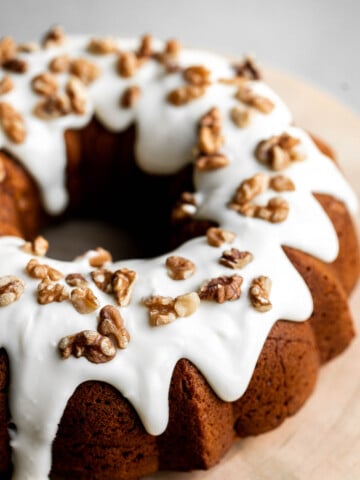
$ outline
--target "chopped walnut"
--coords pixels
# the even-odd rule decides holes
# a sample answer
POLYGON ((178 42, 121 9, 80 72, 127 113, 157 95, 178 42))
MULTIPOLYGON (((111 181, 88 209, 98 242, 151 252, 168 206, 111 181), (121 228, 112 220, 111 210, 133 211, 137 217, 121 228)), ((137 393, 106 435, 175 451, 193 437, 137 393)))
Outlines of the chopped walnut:
POLYGON ((137 52, 137 56, 140 58, 146 58, 150 57, 153 53, 153 45, 152 47, 153 42, 153 38, 151 34, 145 34, 141 39, 139 47, 137 52))
POLYGON ((200 304, 200 299, 198 293, 192 292, 176 297, 174 304, 174 309, 177 317, 186 317, 192 315, 198 308, 200 304))
POLYGON ((99 77, 101 72, 99 67, 94 63, 84 58, 78 58, 71 61, 70 72, 77 77, 86 85, 88 85, 92 83, 99 77))
POLYGON ((71 62, 69 55, 63 54, 52 59, 49 64, 49 68, 52 73, 61 73, 68 72, 70 68, 71 62))
POLYGON ((254 108, 265 114, 270 113, 274 108, 274 103, 269 99, 265 97, 258 95, 249 88, 244 86, 240 86, 237 91, 236 95, 235 95, 237 99, 245 104, 254 108))
POLYGON ((105 263, 113 261, 112 260, 112 258, 111 253, 101 247, 97 247, 96 250, 96 254, 90 257, 89 262, 90 266, 95 267, 102 267, 105 263))
POLYGON ((272 197, 268 202, 266 206, 262 207, 257 207, 255 214, 256 217, 269 221, 273 223, 277 223, 285 221, 288 216, 289 212, 289 204, 284 198, 280 197, 272 197))
POLYGON ((67 300, 69 297, 69 292, 65 286, 58 283, 54 283, 47 277, 42 280, 38 286, 37 299, 39 304, 43 305, 48 304, 54 302, 61 302, 67 300))
POLYGON ((4 75, 2 79, 0 81, 0 95, 3 95, 10 92, 14 87, 13 81, 9 75, 4 75))
POLYGON ((33 78, 31 84, 34 91, 39 94, 49 96, 47 95, 52 95, 56 93, 58 89, 58 83, 56 78, 53 74, 48 72, 45 72, 38 75, 33 78))
POLYGON ((276 175, 270 179, 270 183, 269 184, 270 188, 278 192, 289 191, 293 191, 295 190, 295 186, 292 180, 289 178, 285 176, 281 175, 276 175))
POLYGON ((99 301, 90 288, 86 287, 81 288, 76 288, 72 290, 70 295, 71 301, 74 307, 79 313, 84 314, 90 313, 96 310, 99 306, 99 301))
POLYGON ((0 122, 3 129, 5 133, 12 142, 17 143, 23 143, 26 138, 26 134, 25 123, 23 117, 8 103, 4 102, 0 102, 0 122))
POLYGON ((175 39, 171 39, 166 42, 163 52, 156 52, 154 55, 154 59, 161 63, 169 73, 178 71, 180 68, 176 61, 181 51, 182 47, 181 43, 175 39))
POLYGON ((43 279, 48 278, 53 281, 59 280, 63 278, 63 274, 59 271, 45 264, 41 264, 37 259, 31 259, 26 266, 25 269, 29 276, 33 278, 43 279))
POLYGON ((171 214, 171 218, 173 222, 180 222, 189 218, 192 216, 196 209, 196 202, 195 198, 193 194, 189 192, 183 192, 179 200, 173 209, 171 214))
POLYGON ((208 242, 211 246, 218 247, 222 245, 224 243, 231 243, 233 242, 235 238, 235 234, 233 232, 217 227, 210 227, 206 232, 206 234, 208 242))
POLYGON ((250 123, 252 115, 252 113, 250 109, 241 107, 240 106, 236 106, 232 108, 230 112, 230 116, 233 122, 236 126, 240 128, 244 128, 248 126, 250 123))
POLYGON ((86 113, 87 96, 85 87, 81 80, 75 76, 71 76, 68 81, 66 87, 66 93, 68 94, 72 110, 74 113, 82 115, 86 113))
POLYGON ((30 242, 31 241, 25 242, 25 244, 20 248, 24 251, 31 254, 39 256, 44 256, 47 252, 49 247, 49 243, 45 238, 41 236, 37 236, 34 240, 30 242))
POLYGON ((68 285, 72 287, 78 287, 83 288, 88 286, 88 283, 86 279, 82 274, 78 273, 73 273, 66 275, 65 280, 68 285))
POLYGON ((46 96, 35 105, 34 110, 35 115, 43 120, 51 120, 67 115, 71 112, 71 106, 70 101, 68 96, 64 94, 55 94, 57 95, 46 96))
POLYGON ((64 44, 66 39, 63 29, 59 26, 53 26, 44 36, 42 42, 43 47, 46 48, 58 47, 64 44))
POLYGON ((257 80, 261 79, 261 75, 260 71, 253 58, 249 56, 248 56, 240 63, 234 64, 233 67, 237 76, 240 77, 244 78, 248 80, 257 80))
POLYGON ((89 330, 85 330, 74 335, 67 336, 61 339, 58 346, 61 357, 65 359, 69 358, 72 355, 77 358, 84 356, 89 361, 96 364, 108 362, 114 358, 116 354, 116 349, 110 338, 102 335, 98 332, 89 330))
POLYGON ((226 167, 229 163, 229 159, 225 155, 221 154, 212 154, 206 155, 201 156, 196 159, 195 164, 196 168, 200 171, 210 171, 215 170, 226 167))
POLYGON ((169 256, 166 260, 166 265, 167 271, 170 277, 175 280, 183 280, 188 278, 194 274, 196 268, 194 263, 190 260, 183 257, 177 256, 169 256))
POLYGON ((304 158, 296 149, 300 142, 300 140, 291 136, 286 133, 277 136, 273 136, 268 139, 259 142, 255 150, 255 156, 259 162, 269 166, 272 169, 276 171, 282 170, 288 167, 293 162, 303 160, 304 158))
POLYGON ((105 336, 110 338, 117 347, 118 348, 122 349, 126 348, 130 340, 130 336, 124 325, 124 322, 118 309, 111 305, 106 305, 100 310, 98 328, 97 326, 98 332, 105 336))
POLYGON ((198 292, 199 296, 201 300, 214 300, 218 303, 223 303, 226 301, 233 301, 238 299, 241 295, 241 287, 243 280, 242 276, 236 275, 230 276, 223 276, 212 279, 204 283, 198 292))
POLYGON ((113 291, 112 281, 113 277, 113 272, 109 270, 103 268, 99 268, 99 269, 92 271, 90 275, 92 279, 98 288, 103 291, 107 293, 112 293, 113 291))
POLYGON ((139 86, 134 85, 125 89, 121 97, 120 103, 123 108, 131 108, 135 105, 138 100, 140 96, 141 91, 139 86))
POLYGON ((128 52, 121 52, 118 59, 117 66, 117 70, 120 76, 127 78, 132 77, 137 71, 139 67, 139 60, 135 53, 130 51, 128 52))
POLYGON ((21 59, 15 58, 13 58, 3 63, 2 67, 6 70, 12 73, 22 74, 26 72, 28 68, 28 65, 26 61, 21 59))
POLYGON ((225 250, 222 255, 219 261, 223 265, 229 268, 236 269, 240 269, 245 267, 249 263, 253 260, 253 256, 250 252, 246 251, 241 251, 236 248, 231 248, 231 250, 225 250))
POLYGON ((206 86, 210 84, 210 78, 211 72, 206 68, 202 65, 197 65, 195 66, 191 66, 185 69, 183 73, 184 79, 189 83, 193 85, 206 86))
POLYGON ((132 292, 137 275, 135 271, 126 268, 122 268, 114 272, 112 279, 112 288, 118 305, 123 306, 127 306, 130 302, 132 292))
POLYGON ((189 316, 195 312, 200 304, 200 300, 198 294, 195 292, 191 292, 177 297, 174 299, 170 297, 156 296, 152 296, 144 300, 144 304, 149 308, 150 324, 153 326, 158 326, 167 324, 173 322, 176 318, 189 316))
POLYGON ((8 305, 19 299, 22 294, 23 294, 25 286, 25 282, 21 279, 13 275, 9 275, 0 277, 0 308, 8 305))
POLYGON ((12 38, 7 36, 0 39, 0 66, 2 65, 11 59, 14 58, 17 52, 17 47, 15 42, 12 38))
POLYGON ((216 126, 217 127, 211 126, 201 126, 199 131, 199 135, 198 148, 201 153, 208 155, 214 154, 218 152, 223 144, 224 140, 220 132, 220 128, 216 126))
POLYGON ((117 51, 117 46, 116 42, 113 38, 109 37, 104 37, 102 38, 92 38, 89 43, 87 48, 90 53, 98 55, 101 55, 113 53, 117 51))
POLYGON ((203 96, 206 90, 205 86, 201 85, 195 85, 189 84, 191 85, 186 85, 178 88, 174 90, 170 91, 167 97, 168 102, 176 106, 181 106, 186 104, 194 100, 203 96))
POLYGON ((22 43, 17 46, 17 52, 26 53, 32 53, 38 51, 40 48, 39 44, 35 42, 25 42, 27 43, 22 43))
POLYGON ((260 276, 253 279, 250 286, 249 291, 249 295, 252 306, 257 310, 261 312, 269 311, 273 307, 269 299, 270 292, 272 283, 270 278, 265 276, 260 276))
POLYGON ((150 324, 153 326, 157 326, 164 325, 170 323, 176 319, 176 314, 174 308, 175 301, 173 298, 160 296, 152 296, 144 300, 144 304, 149 308, 150 324))
POLYGON ((235 203, 241 204, 249 201, 253 199, 258 195, 263 192, 268 188, 269 182, 269 176, 263 173, 258 173, 254 175, 254 176, 244 180, 237 189, 234 199, 235 203))

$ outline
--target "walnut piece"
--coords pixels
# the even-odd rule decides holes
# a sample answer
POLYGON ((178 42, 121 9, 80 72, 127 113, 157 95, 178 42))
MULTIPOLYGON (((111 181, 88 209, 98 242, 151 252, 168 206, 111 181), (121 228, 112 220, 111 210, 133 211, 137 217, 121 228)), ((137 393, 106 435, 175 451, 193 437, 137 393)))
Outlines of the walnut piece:
POLYGON ((4 75, 0 81, 0 95, 4 95, 4 94, 8 93, 13 90, 14 86, 13 82, 10 76, 8 75, 4 75))
POLYGON ((101 73, 100 68, 94 63, 84 58, 78 58, 73 60, 72 61, 70 67, 70 72, 81 80, 85 85, 89 85, 95 81, 99 77, 101 73))
POLYGON ((46 96, 35 105, 34 110, 34 114, 38 117, 44 120, 50 120, 58 118, 66 115, 71 112, 71 108, 70 101, 68 96, 64 94, 56 94, 54 95, 46 96))
POLYGON ((56 78, 53 74, 48 72, 45 72, 38 75, 33 78, 31 84, 34 91, 39 94, 49 96, 47 95, 52 95, 56 93, 58 89, 58 83, 56 78))
POLYGON ((290 191, 294 191, 295 190, 295 186, 292 180, 289 178, 283 175, 277 175, 273 177, 271 177, 269 185, 271 189, 272 189, 278 192, 290 191))
POLYGON ((88 283, 86 279, 82 274, 78 273, 71 273, 67 275, 66 274, 65 280, 68 285, 72 287, 79 287, 83 288, 88 286, 88 283))
POLYGON ((8 305, 19 299, 23 293, 25 288, 25 282, 17 276, 11 275, 0 277, 0 308, 8 305))
POLYGON ((90 257, 89 262, 90 266, 95 267, 102 267, 105 263, 113 261, 112 260, 112 258, 111 253, 101 247, 97 247, 95 251, 97 253, 90 257))
POLYGON ((126 348, 130 340, 130 336, 124 325, 124 322, 118 309, 111 305, 105 305, 100 311, 98 325, 98 332, 105 336, 109 337, 118 348, 122 349, 126 348))
POLYGON ((17 47, 15 41, 10 37, 7 36, 0 39, 0 66, 1 66, 8 61, 13 58, 14 58, 17 52, 17 47))
POLYGON ((237 76, 243 78, 247 80, 257 80, 261 79, 261 73, 258 66, 256 64, 255 59, 250 56, 246 56, 242 62, 233 65, 233 67, 237 76))
POLYGON ((183 280, 188 278, 194 274, 196 269, 195 264, 190 260, 183 257, 177 256, 169 256, 166 260, 166 265, 167 271, 170 277, 175 280, 183 280))
POLYGON ((235 96, 238 100, 245 104, 258 110, 262 113, 267 114, 273 110, 275 106, 273 102, 269 99, 265 97, 258 95, 249 88, 245 86, 239 86, 239 87, 235 96))
POLYGON ((234 202, 241 204, 249 201, 253 199, 258 195, 265 191, 268 187, 269 183, 269 178, 267 174, 262 173, 258 173, 253 176, 241 182, 241 183, 237 189, 234 198, 234 202))
POLYGON ((208 243, 212 246, 217 247, 221 246, 224 243, 231 243, 233 242, 235 238, 235 234, 233 232, 217 227, 211 227, 207 229, 206 234, 208 243))
POLYGON ((158 326, 167 324, 173 322, 176 318, 189 316, 196 311, 200 303, 199 295, 195 292, 191 292, 177 297, 176 298, 159 296, 159 295, 149 297, 144 300, 144 304, 148 307, 149 311, 150 324, 153 326, 158 326))
POLYGON ((8 103, 4 102, 0 102, 0 122, 3 129, 8 138, 13 142, 19 144, 24 142, 26 138, 26 134, 25 123, 23 117, 8 103))
POLYGON ((117 46, 116 42, 113 38, 109 37, 104 37, 102 38, 92 38, 89 43, 87 48, 90 53, 97 55, 103 55, 113 53, 117 51, 117 46))
POLYGON ((35 42, 27 42, 19 44, 18 44, 17 48, 17 52, 26 53, 32 53, 38 51, 40 48, 39 44, 35 42))
POLYGON ((241 295, 241 287, 243 280, 242 276, 236 275, 230 276, 223 276, 211 279, 203 284, 199 290, 198 293, 201 300, 214 300, 218 303, 223 303, 226 301, 233 301, 238 299, 241 295))
POLYGON ((64 32, 61 26, 54 26, 45 34, 42 40, 42 44, 45 49, 49 48, 56 47, 60 46, 64 44, 66 39, 64 32))
POLYGON ((269 311, 272 307, 269 297, 272 283, 270 278, 266 276, 260 276, 253 279, 250 286, 249 291, 249 295, 252 306, 257 310, 261 312, 269 311))
POLYGON ((67 54, 63 54, 52 59, 49 64, 49 68, 52 73, 61 73, 68 72, 70 68, 71 62, 70 58, 67 54))
POLYGON ((15 58, 13 58, 3 63, 2 67, 6 70, 12 73, 22 74, 26 72, 28 69, 28 65, 26 61, 21 59, 15 58))
POLYGON ((125 89, 121 97, 120 103, 123 108, 131 108, 135 105, 138 100, 140 96, 141 91, 139 86, 134 85, 125 89))
POLYGON ((138 49, 137 52, 137 56, 140 58, 147 58, 153 55, 153 47, 152 45, 153 43, 153 38, 151 34, 144 34, 140 40, 140 44, 138 49))
POLYGON ((115 295, 116 300, 118 305, 123 306, 127 306, 130 302, 132 292, 137 275, 135 271, 126 268, 122 268, 114 272, 112 279, 112 289, 115 295))
POLYGON ((61 272, 45 264, 41 264, 37 259, 31 259, 26 266, 25 269, 29 276, 33 278, 44 279, 48 278, 52 281, 60 280, 63 276, 61 272))
POLYGON ((213 107, 205 114, 201 117, 200 122, 199 132, 198 139, 198 147, 199 151, 203 154, 211 154, 218 153, 224 141, 224 140, 221 134, 222 124, 222 119, 220 111, 217 107, 213 107))
POLYGON ((107 269, 102 268, 98 268, 100 269, 95 270, 90 273, 92 279, 98 288, 102 291, 108 293, 112 293, 113 291, 112 281, 113 277, 113 272, 107 269))
POLYGON ((223 251, 222 255, 219 260, 221 264, 229 268, 236 269, 240 269, 245 267, 249 263, 253 260, 253 256, 250 252, 246 251, 241 251, 236 248, 230 248, 232 249, 223 251))
POLYGON ((167 97, 168 102, 175 106, 181 106, 186 104, 203 96, 206 91, 206 87, 202 85, 195 85, 189 84, 191 85, 186 85, 170 91, 167 97))
POLYGON ((213 154, 209 155, 204 155, 200 156, 196 159, 195 164, 197 170, 202 171, 211 171, 219 169, 226 167, 229 163, 229 159, 225 155, 221 154, 213 154))
POLYGON ((45 256, 48 250, 49 246, 49 242, 42 236, 37 236, 33 241, 29 241, 24 244, 21 248, 21 249, 27 253, 28 253, 39 256, 45 256))
POLYGON ((196 210, 196 200, 194 196, 191 192, 183 192, 181 195, 179 200, 174 207, 171 214, 171 218, 173 222, 180 222, 192 217, 196 210))
POLYGON ((183 78, 189 83, 193 85, 206 86, 210 84, 210 78, 211 72, 202 65, 194 65, 196 66, 191 66, 185 69, 183 73, 183 78))
POLYGON ((114 358, 116 354, 116 349, 110 338, 102 335, 98 332, 89 330, 85 330, 74 335, 67 336, 61 339, 58 346, 61 357, 65 359, 69 358, 72 355, 77 358, 84 356, 89 361, 96 364, 108 362, 114 358))
POLYGON ((276 171, 282 170, 288 167, 293 162, 304 160, 304 156, 297 151, 296 148, 300 143, 299 139, 292 137, 286 133, 282 134, 277 136, 273 136, 268 139, 259 142, 255 150, 255 156, 259 162, 268 166, 272 169, 276 171))
POLYGON ((236 126, 240 128, 244 128, 248 126, 250 123, 252 115, 251 109, 238 106, 236 106, 231 109, 230 114, 231 119, 236 126))
POLYGON ((69 297, 69 293, 67 289, 64 285, 57 283, 52 282, 47 276, 39 283, 38 288, 37 297, 38 303, 42 305, 47 304, 54 302, 61 302, 67 300, 69 297))
POLYGON ((66 92, 68 95, 70 102, 71 108, 74 113, 82 115, 86 113, 86 109, 87 99, 86 89, 83 83, 79 78, 75 76, 71 76, 68 81, 66 87, 66 92))
POLYGON ((74 307, 79 313, 84 314, 90 313, 96 310, 100 306, 99 301, 90 288, 86 287, 80 288, 74 288, 71 292, 70 298, 72 303, 74 307))
POLYGON ((139 60, 135 53, 130 51, 128 52, 121 52, 118 58, 117 65, 117 70, 120 76, 127 78, 132 77, 137 71, 140 65, 139 60))

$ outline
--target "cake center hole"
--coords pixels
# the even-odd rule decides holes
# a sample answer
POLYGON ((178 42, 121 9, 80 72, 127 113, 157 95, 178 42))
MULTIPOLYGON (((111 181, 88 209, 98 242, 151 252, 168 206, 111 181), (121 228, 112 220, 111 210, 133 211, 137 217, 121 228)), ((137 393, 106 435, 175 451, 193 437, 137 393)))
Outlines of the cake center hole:
POLYGON ((93 219, 70 219, 63 222, 46 227, 41 233, 49 242, 50 246, 48 253, 49 257, 61 260, 69 261, 89 250, 100 246, 111 252, 112 256, 115 261, 130 258, 142 258, 150 256, 150 252, 142 245, 141 238, 137 233, 130 229, 120 227, 101 220, 93 219))

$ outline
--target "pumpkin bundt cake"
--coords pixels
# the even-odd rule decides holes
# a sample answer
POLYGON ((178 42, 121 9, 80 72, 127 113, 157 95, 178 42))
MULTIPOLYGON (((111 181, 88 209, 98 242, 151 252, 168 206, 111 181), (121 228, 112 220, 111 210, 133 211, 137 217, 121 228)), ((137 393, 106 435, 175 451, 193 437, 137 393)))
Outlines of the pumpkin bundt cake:
POLYGON ((284 102, 264 83, 252 57, 235 62, 219 55, 182 47, 177 40, 162 42, 148 35, 137 39, 100 38, 67 35, 56 26, 37 44, 18 45, 8 36, 0 44, 0 477, 22 480, 51 478, 109 480, 131 480, 161 470, 207 469, 219 461, 236 437, 255 435, 275 428, 302 406, 313 390, 320 366, 342 352, 350 343, 355 333, 347 300, 359 276, 359 252, 352 218, 357 206, 356 198, 325 144, 297 126, 284 102), (44 226, 71 216, 103 219, 133 229, 147 258, 113 261, 110 252, 98 246, 69 262, 47 257, 48 243, 41 233, 44 226))

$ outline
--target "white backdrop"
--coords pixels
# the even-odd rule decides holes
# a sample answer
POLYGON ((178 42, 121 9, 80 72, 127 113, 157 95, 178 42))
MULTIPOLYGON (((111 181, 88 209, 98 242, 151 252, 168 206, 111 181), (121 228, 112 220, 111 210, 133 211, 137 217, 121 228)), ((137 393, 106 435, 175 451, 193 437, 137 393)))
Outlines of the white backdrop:
POLYGON ((261 65, 268 65, 297 76, 325 90, 360 114, 360 0, 246 0, 127 0, 0 0, 0 36, 11 34, 19 41, 37 40, 43 31, 55 23, 62 24, 68 32, 108 34, 123 36, 136 36, 148 32, 163 39, 175 37, 190 46, 208 48, 229 54, 241 55, 247 53, 254 54, 261 65))

